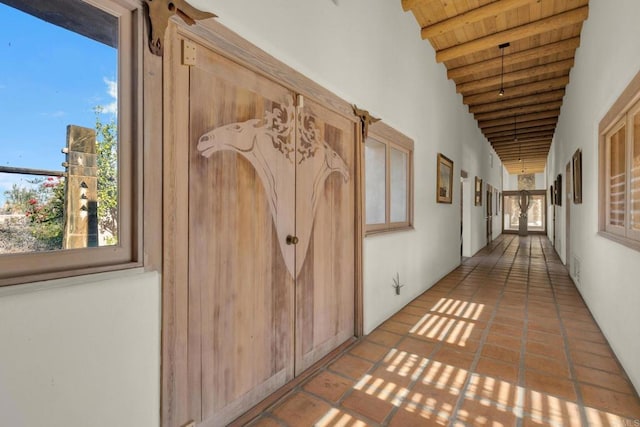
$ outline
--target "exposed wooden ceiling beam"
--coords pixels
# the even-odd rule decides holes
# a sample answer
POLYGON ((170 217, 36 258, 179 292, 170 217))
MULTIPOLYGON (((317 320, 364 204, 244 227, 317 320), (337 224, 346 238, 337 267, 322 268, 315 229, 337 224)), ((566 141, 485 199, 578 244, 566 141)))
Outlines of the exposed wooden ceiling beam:
POLYGON ((549 74, 558 73, 568 73, 571 68, 574 64, 574 58, 568 59, 529 68, 509 73, 505 73, 502 77, 499 75, 463 83, 457 85, 456 90, 459 93, 468 93, 482 89, 487 90, 492 87, 500 86, 501 80, 506 84, 536 77, 543 79, 549 74))
POLYGON ((515 160, 523 160, 530 163, 534 159, 544 160, 547 158, 549 150, 548 149, 543 149, 538 151, 524 154, 514 153, 499 153, 500 158, 504 161, 515 160))
POLYGON ((546 166, 546 157, 537 157, 534 159, 528 159, 523 162, 521 162, 516 159, 509 158, 507 159, 503 159, 503 165, 512 173, 514 173, 513 170, 517 170, 517 173, 521 173, 522 169, 530 173, 537 172, 542 172, 546 166))
POLYGON ((498 153, 502 159, 508 160, 509 159, 530 159, 538 157, 539 158, 546 158, 549 151, 549 146, 545 147, 542 147, 534 150, 530 150, 526 152, 519 153, 516 149, 515 153, 511 151, 501 152, 498 153))
POLYGON ((507 170, 509 174, 529 174, 542 173, 545 171, 546 163, 546 159, 540 158, 532 161, 522 162, 517 161, 517 159, 507 159, 505 162, 503 159, 503 164, 507 170))
POLYGON ((402 2, 401 2, 403 10, 406 12, 414 8, 419 2, 419 0, 402 0, 402 2))
POLYGON ((551 143, 550 141, 544 141, 542 142, 530 143, 525 146, 521 146, 517 145, 513 146, 506 146, 496 147, 496 151, 500 153, 519 152, 525 153, 528 152, 539 150, 550 147, 551 143))
MULTIPOLYGON (((480 7, 470 10, 466 12, 422 28, 421 33, 422 39, 425 39, 441 35, 459 28, 479 22, 485 19, 531 3, 536 2, 540 0, 503 0, 490 3, 480 7)), ((403 9, 405 6, 405 1, 403 0, 403 9)))
MULTIPOLYGON (((497 48, 501 43, 512 42, 562 28, 568 26, 581 23, 588 17, 588 6, 583 6, 572 10, 523 25, 476 39, 441 50, 436 53, 436 61, 440 63, 455 59, 490 48, 497 48)), ((501 4, 503 2, 493 2, 501 4)))
MULTIPOLYGON (((519 145, 529 144, 546 143, 551 144, 552 140, 550 137, 543 137, 541 138, 532 138, 528 140, 525 140, 514 143, 517 147, 519 145)), ((497 150, 513 145, 514 141, 504 141, 502 142, 495 142, 491 143, 493 147, 497 150)))
POLYGON ((485 132, 484 134, 486 138, 490 139, 495 137, 508 136, 512 137, 525 135, 533 131, 552 131, 555 129, 555 125, 547 125, 545 126, 541 126, 533 128, 526 129, 522 129, 519 131, 513 129, 502 131, 490 133, 485 132))
MULTIPOLYGON (((535 131, 529 132, 518 137, 518 142, 524 143, 533 138, 547 138, 551 139, 554 132, 549 130, 542 130, 540 131, 535 131)), ((488 138, 490 142, 510 142, 514 141, 513 135, 507 135, 505 136, 500 136, 488 138)))
POLYGON ((500 158, 504 163, 509 162, 520 162, 520 170, 524 169, 529 170, 535 165, 544 168, 544 165, 546 162, 547 155, 541 153, 532 158, 521 158, 515 155, 504 156, 500 158))
MULTIPOLYGON (((533 154, 528 157, 521 156, 520 160, 524 160, 525 162, 540 161, 546 162, 546 157, 547 159, 548 152, 541 151, 536 155, 533 154)), ((503 158, 506 162, 513 160, 518 160, 517 153, 515 156, 511 154, 505 154, 503 158)))
MULTIPOLYGON (((514 97, 515 96, 505 96, 511 92, 516 91, 522 86, 557 78, 569 77, 570 69, 563 70, 553 73, 549 73, 541 75, 534 75, 527 79, 521 79, 510 82, 505 82, 503 85, 504 95, 499 97, 499 92, 500 86, 499 82, 493 85, 467 90, 461 93, 463 96, 470 96, 489 93, 493 92, 496 100, 507 99, 514 97)), ((544 89, 540 91, 546 92, 553 89, 544 89)))
POLYGON ((522 174, 535 173, 540 173, 544 172, 546 165, 546 160, 540 160, 539 162, 523 164, 519 164, 519 162, 515 161, 510 161, 509 163, 503 162, 503 164, 509 173, 518 175, 522 173, 522 174))
POLYGON ((528 157, 518 157, 518 155, 508 154, 510 155, 505 155, 501 158, 504 162, 523 161, 526 163, 531 164, 534 162, 540 162, 545 163, 548 155, 548 151, 546 152, 542 151, 537 154, 533 154, 528 157))
POLYGON ((525 168, 523 165, 523 169, 521 172, 520 168, 515 165, 511 165, 508 167, 505 166, 509 174, 519 175, 522 174, 530 174, 543 173, 545 170, 546 162, 543 164, 527 165, 525 168))
MULTIPOLYGON (((524 62, 543 59, 547 57, 569 51, 574 51, 579 46, 580 40, 578 36, 558 42, 544 45, 504 56, 504 66, 509 67, 524 62)), ((481 72, 485 72, 489 70, 501 70, 501 56, 498 57, 448 70, 447 74, 449 79, 456 80, 481 72)))
POLYGON ((538 158, 540 159, 533 160, 526 162, 520 162, 516 159, 511 159, 503 160, 503 164, 507 170, 511 174, 515 174, 540 173, 544 172, 546 165, 546 159, 538 158))
POLYGON ((522 168, 523 164, 530 167, 534 162, 539 162, 546 163, 547 153, 542 152, 530 157, 520 157, 516 154, 504 155, 500 157, 503 162, 520 161, 522 168))
POLYGON ((551 91, 538 94, 504 100, 499 100, 494 102, 469 106, 469 113, 480 113, 494 111, 502 109, 528 105, 562 100, 565 93, 563 89, 561 90, 551 91))
POLYGON ((480 113, 474 115, 477 122, 500 118, 517 116, 518 115, 558 109, 562 106, 562 101, 555 101, 557 102, 552 102, 520 107, 511 108, 487 113, 480 113))
POLYGON ((472 105, 491 102, 499 100, 501 98, 504 100, 533 94, 542 92, 546 92, 559 89, 563 89, 569 82, 569 75, 564 76, 516 86, 505 86, 505 95, 500 98, 495 90, 473 95, 463 96, 463 103, 467 105, 472 105))
MULTIPOLYGON (((529 114, 516 115, 516 122, 519 123, 524 122, 544 119, 551 118, 556 118, 560 115, 560 110, 558 109, 556 110, 552 110, 529 114)), ((513 125, 513 115, 509 118, 504 118, 494 119, 483 121, 478 121, 478 124, 481 129, 497 126, 509 124, 513 125)))
POLYGON ((534 153, 523 154, 521 155, 517 153, 501 153, 500 156, 501 160, 505 161, 516 160, 523 160, 526 162, 531 163, 532 160, 540 160, 544 161, 548 155, 548 149, 544 149, 534 153))
POLYGON ((528 161, 524 162, 520 162, 516 159, 507 159, 503 161, 503 163, 509 172, 518 174, 523 173, 536 173, 543 172, 546 166, 546 158, 540 158, 532 159, 528 161))
MULTIPOLYGON (((552 125, 556 125, 558 120, 557 118, 547 118, 549 119, 536 120, 524 122, 518 122, 516 126, 517 131, 525 130, 541 126, 552 125)), ((485 133, 490 133, 509 130, 513 132, 514 128, 513 123, 499 126, 487 127, 481 130, 485 133)))
MULTIPOLYGON (((550 144, 553 138, 549 136, 543 136, 541 137, 531 137, 527 139, 520 140, 514 145, 518 146, 523 146, 526 144, 549 143, 550 144)), ((505 141, 501 141, 491 142, 492 146, 494 146, 496 150, 507 147, 514 144, 512 140, 507 140, 505 141)))
POLYGON ((519 162, 520 172, 523 169, 530 171, 533 166, 537 166, 543 169, 546 163, 547 155, 541 153, 533 158, 520 158, 516 155, 503 156, 501 159, 503 163, 512 162, 519 162))

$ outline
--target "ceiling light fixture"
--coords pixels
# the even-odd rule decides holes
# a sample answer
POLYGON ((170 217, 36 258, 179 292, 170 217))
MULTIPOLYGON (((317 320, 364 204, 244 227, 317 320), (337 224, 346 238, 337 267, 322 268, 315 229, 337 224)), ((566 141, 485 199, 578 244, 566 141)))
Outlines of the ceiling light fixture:
POLYGON ((507 43, 500 44, 499 47, 501 51, 501 78, 500 89, 498 93, 498 96, 502 97, 505 93, 503 84, 504 70, 504 50, 505 48, 510 46, 510 42, 505 42, 507 43))

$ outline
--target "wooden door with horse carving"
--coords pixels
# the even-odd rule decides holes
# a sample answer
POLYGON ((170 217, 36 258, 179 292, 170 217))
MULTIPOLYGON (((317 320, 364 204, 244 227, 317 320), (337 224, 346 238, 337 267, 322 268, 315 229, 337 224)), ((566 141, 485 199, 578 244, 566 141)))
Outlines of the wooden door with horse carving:
POLYGON ((186 150, 184 168, 177 167, 177 174, 186 174, 184 191, 188 200, 187 253, 188 298, 188 403, 191 419, 202 425, 225 425, 286 383, 305 369, 354 335, 355 237, 355 123, 309 100, 304 100, 284 87, 215 53, 198 43, 185 39, 194 60, 189 66, 174 64, 175 86, 187 90, 185 123, 176 123, 176 143, 186 150))

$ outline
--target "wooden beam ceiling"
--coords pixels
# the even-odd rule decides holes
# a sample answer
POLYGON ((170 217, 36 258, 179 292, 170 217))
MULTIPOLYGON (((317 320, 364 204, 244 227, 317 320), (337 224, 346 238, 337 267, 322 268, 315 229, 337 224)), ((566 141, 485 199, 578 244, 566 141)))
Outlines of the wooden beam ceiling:
POLYGON ((467 96, 463 97, 463 103, 470 105, 491 102, 497 102, 515 97, 527 96, 559 89, 563 89, 569 82, 569 75, 565 76, 537 81, 537 82, 520 85, 505 85, 505 93, 502 97, 498 96, 498 91, 494 90, 479 94, 467 96))
POLYGON ((484 128, 485 134, 501 131, 506 131, 511 130, 514 134, 520 130, 525 130, 541 126, 552 125, 557 125, 557 118, 549 118, 547 119, 535 120, 524 122, 518 122, 515 127, 513 123, 504 125, 489 127, 484 128), (514 132, 514 128, 516 129, 514 132))
POLYGON ((469 113, 479 113, 495 111, 503 109, 516 107, 556 101, 561 101, 565 93, 565 89, 563 89, 527 96, 502 100, 502 101, 471 105, 469 108, 469 113))
POLYGON ((584 6, 570 11, 559 14, 500 32, 490 34, 465 43, 458 44, 449 48, 441 50, 436 53, 436 62, 445 62, 481 51, 486 49, 495 48, 501 44, 506 43, 512 43, 516 41, 537 36, 541 34, 574 24, 582 23, 588 17, 588 7, 584 6))
POLYGON ((502 0, 504 1, 494 2, 455 16, 446 20, 438 22, 432 25, 426 26, 421 29, 421 35, 423 39, 426 39, 441 35, 459 28, 477 23, 485 19, 517 8, 526 5, 539 1, 540 0, 502 0))
POLYGON ((487 89, 498 86, 502 83, 506 84, 532 78, 538 76, 544 76, 548 74, 558 73, 567 74, 572 67, 574 62, 573 58, 564 60, 525 69, 514 72, 495 75, 491 77, 476 80, 465 83, 457 84, 457 93, 468 93, 475 90, 482 89, 487 89))
POLYGON ((559 109, 562 104, 561 100, 554 102, 543 103, 520 107, 509 108, 490 112, 488 113, 479 113, 474 115, 477 121, 481 121, 507 117, 517 116, 523 114, 533 113, 541 111, 554 110, 559 109))
MULTIPOLYGON (((562 41, 541 46, 504 56, 504 66, 506 69, 533 61, 546 59, 551 56, 569 52, 572 56, 580 41, 579 37, 574 37, 562 41)), ((501 56, 490 59, 451 69, 447 72, 448 78, 458 81, 465 81, 465 77, 472 80, 474 75, 480 73, 489 71, 499 73, 501 69, 501 56)))
POLYGON ((588 0, 401 0, 404 11, 412 11, 420 27, 421 36, 429 41, 436 51, 436 61, 446 64, 448 78, 455 82, 457 92, 463 95, 463 102, 477 121, 480 128, 510 173, 520 173, 524 169, 528 172, 544 170, 549 148, 555 131, 570 71, 574 64, 575 51, 579 46, 582 23, 588 16, 588 0), (513 156, 522 157, 522 162, 514 161, 513 156), (498 92, 501 88, 505 91, 501 97, 498 92), (500 48, 506 42, 508 46, 500 48))
MULTIPOLYGON (((516 123, 521 123, 529 121, 534 121, 541 120, 549 118, 557 118, 560 112, 559 108, 558 110, 552 110, 529 114, 521 115, 516 115, 516 123)), ((498 126, 508 124, 513 124, 513 117, 509 118, 503 118, 484 121, 479 121, 478 123, 480 128, 483 129, 494 126, 498 126)))

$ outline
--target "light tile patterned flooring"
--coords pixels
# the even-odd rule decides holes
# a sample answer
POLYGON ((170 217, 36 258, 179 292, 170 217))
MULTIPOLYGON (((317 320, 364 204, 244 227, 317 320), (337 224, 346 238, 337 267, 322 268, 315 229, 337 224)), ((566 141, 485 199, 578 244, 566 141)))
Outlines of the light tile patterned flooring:
POLYGON ((523 238, 505 235, 451 273, 262 414, 251 426, 410 426, 599 426, 640 427, 640 400, 546 237, 534 236, 523 238))

